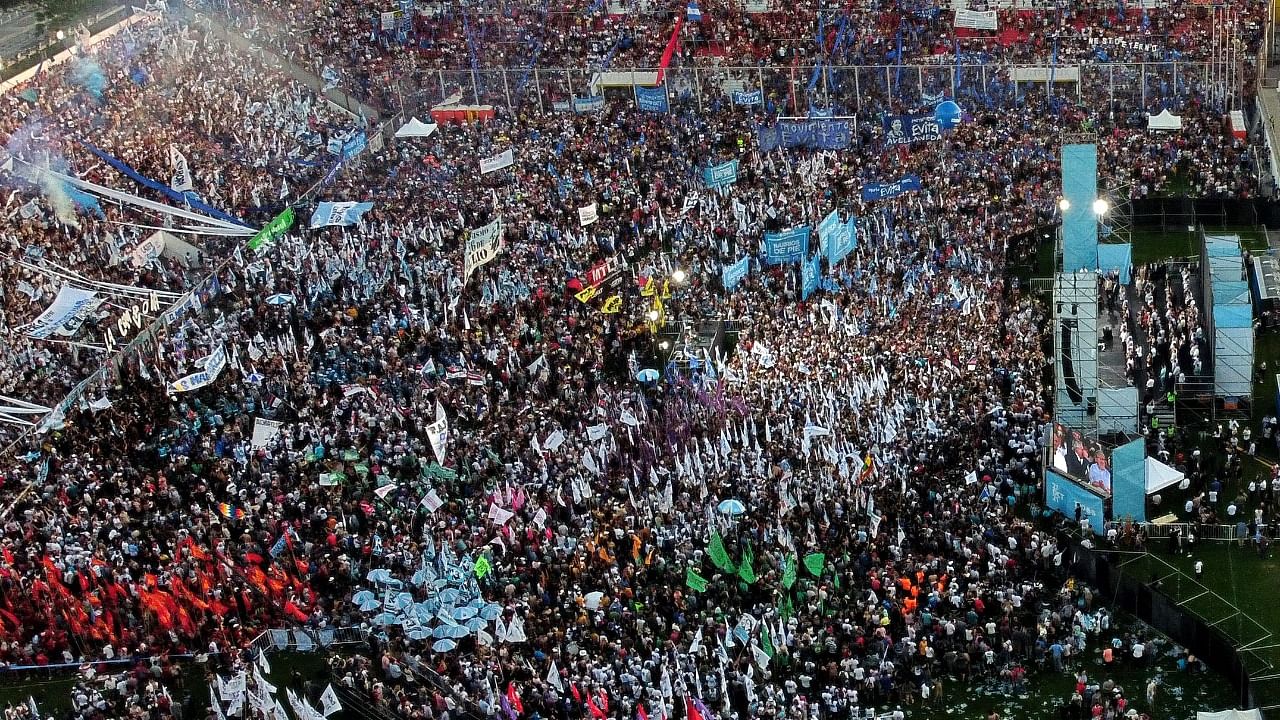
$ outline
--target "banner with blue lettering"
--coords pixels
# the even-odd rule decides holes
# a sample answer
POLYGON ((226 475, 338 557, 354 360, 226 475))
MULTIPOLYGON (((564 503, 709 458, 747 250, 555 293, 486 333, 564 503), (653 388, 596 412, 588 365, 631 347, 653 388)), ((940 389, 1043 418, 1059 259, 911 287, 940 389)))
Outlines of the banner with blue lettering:
POLYGON ((744 256, 738 261, 730 265, 722 266, 722 283, 725 289, 730 292, 734 290, 739 283, 745 278, 749 271, 749 256, 744 256))
POLYGON ((942 136, 940 126, 934 117, 926 115, 898 115, 884 117, 884 123, 885 141, 887 145, 898 145, 929 141, 940 140, 942 136))
POLYGON ((210 206, 196 198, 176 192, 167 184, 143 176, 130 166, 90 143, 84 142, 82 144, 98 157, 112 167, 136 182, 148 188, 161 193, 172 201, 189 207, 195 211, 203 213, 217 219, 244 227, 252 227, 245 221, 210 206))
POLYGON ((657 87, 636 87, 636 94, 637 106, 640 110, 648 112, 665 113, 669 111, 669 107, 666 86, 657 87))
POLYGON ((732 100, 735 105, 759 105, 763 103, 763 94, 761 90, 746 92, 738 92, 736 91, 732 93, 732 100))
POLYGON ((907 175, 896 181, 885 183, 868 183, 862 187, 862 201, 870 202, 893 198, 905 193, 918 191, 922 189, 920 178, 915 175, 907 175))
POLYGON ((730 161, 713 166, 707 166, 703 171, 703 176, 705 184, 710 188, 717 188, 726 186, 736 182, 739 164, 739 160, 735 159, 730 161))
POLYGON ((817 253, 807 260, 801 263, 801 300, 807 300, 818 288, 821 277, 821 253, 817 253))
POLYGON ((773 127, 758 126, 758 139, 760 150, 767 152, 779 147, 788 148, 799 147, 822 150, 846 149, 852 141, 851 123, 846 120, 818 119, 808 120, 780 120, 773 127))
POLYGON ((604 95, 598 95, 584 98, 573 97, 572 102, 572 108, 575 113, 587 113, 599 111, 604 107, 604 95))
POLYGON ((367 137, 364 131, 358 131, 345 136, 335 136, 330 138, 326 146, 327 151, 331 154, 340 156, 344 159, 354 158, 367 147, 367 137))
POLYGON ((765 233, 766 261, 769 265, 773 265, 793 262, 798 263, 803 261, 808 252, 810 227, 806 225, 788 229, 778 233, 765 233))
POLYGON ((1083 517, 1087 518, 1089 526, 1098 535, 1105 533, 1105 523, 1102 497, 1064 476, 1052 471, 1046 471, 1046 503, 1049 508, 1059 511, 1073 522, 1077 505, 1081 508, 1083 517))
POLYGON ((362 215, 373 207, 373 203, 337 202, 320 202, 309 223, 311 228, 317 228, 336 225, 350 226, 358 223, 362 215))

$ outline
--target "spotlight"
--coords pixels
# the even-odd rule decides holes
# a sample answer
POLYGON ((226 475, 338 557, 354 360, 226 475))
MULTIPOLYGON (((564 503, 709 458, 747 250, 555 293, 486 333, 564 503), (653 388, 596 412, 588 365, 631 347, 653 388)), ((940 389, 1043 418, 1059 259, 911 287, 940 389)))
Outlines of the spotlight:
POLYGON ((659 312, 655 309, 648 311, 647 316, 648 320, 652 322, 656 322, 659 317, 659 312))
POLYGON ((1070 204, 1069 200, 1064 197, 1058 201, 1058 206, 1060 210, 1064 213, 1070 209, 1070 204))
POLYGON ((659 347, 662 351, 666 351, 670 348, 670 344, 668 340, 664 340, 659 343, 659 347))
POLYGON ((682 284, 686 279, 686 272, 682 269, 676 269, 672 274, 671 279, 677 284, 682 284))
POLYGON ((1096 215, 1101 216, 1106 214, 1109 209, 1109 204, 1107 200, 1102 198, 1098 198, 1093 203, 1093 210, 1096 215))

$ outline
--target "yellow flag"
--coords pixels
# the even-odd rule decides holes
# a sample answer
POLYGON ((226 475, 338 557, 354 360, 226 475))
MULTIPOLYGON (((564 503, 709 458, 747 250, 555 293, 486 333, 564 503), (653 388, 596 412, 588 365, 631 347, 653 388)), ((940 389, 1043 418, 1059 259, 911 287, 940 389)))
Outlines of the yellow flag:
POLYGON ((620 295, 613 295, 605 300, 601 309, 601 312, 607 314, 614 314, 619 313, 622 305, 622 299, 620 295))
POLYGON ((575 296, 580 302, 587 303, 594 299, 599 292, 598 288, 594 286, 588 286, 576 294, 575 296))

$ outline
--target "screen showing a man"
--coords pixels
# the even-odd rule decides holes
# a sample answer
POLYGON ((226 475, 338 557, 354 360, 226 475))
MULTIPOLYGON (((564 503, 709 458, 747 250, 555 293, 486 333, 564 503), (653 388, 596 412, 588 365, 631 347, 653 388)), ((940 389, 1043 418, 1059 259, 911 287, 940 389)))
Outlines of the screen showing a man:
POLYGON ((1109 470, 1107 458, 1103 450, 1099 448, 1093 452, 1093 461, 1088 470, 1088 475, 1089 485, 1094 488, 1099 490, 1105 494, 1111 494, 1111 471, 1109 470))
POLYGON ((1051 432, 1049 465, 1052 469, 1070 477, 1088 486, 1098 492, 1109 495, 1111 491, 1111 474, 1107 452, 1099 442, 1086 437, 1082 431, 1074 429, 1055 423, 1051 432))

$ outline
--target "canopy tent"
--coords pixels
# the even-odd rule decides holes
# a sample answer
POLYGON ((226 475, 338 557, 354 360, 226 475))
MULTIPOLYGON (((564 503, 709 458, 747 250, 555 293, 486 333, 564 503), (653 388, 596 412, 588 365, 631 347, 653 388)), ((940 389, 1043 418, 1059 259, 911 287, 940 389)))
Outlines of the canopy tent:
POLYGON ((1180 483, 1185 477, 1183 473, 1151 457, 1146 457, 1146 493, 1150 495, 1170 486, 1180 483))
POLYGON ((433 123, 429 124, 425 123, 414 117, 398 129, 395 134, 396 138, 409 137, 428 137, 437 130, 438 125, 433 123))
POLYGON ((1167 108, 1158 114, 1148 116, 1148 129, 1162 131, 1174 131, 1182 129, 1182 120, 1181 116, 1173 115, 1167 108))
POLYGON ((1207 712, 1203 711, 1197 712, 1197 720, 1262 720, 1262 715, 1259 709, 1252 709, 1248 710, 1227 710, 1216 712, 1207 712))

